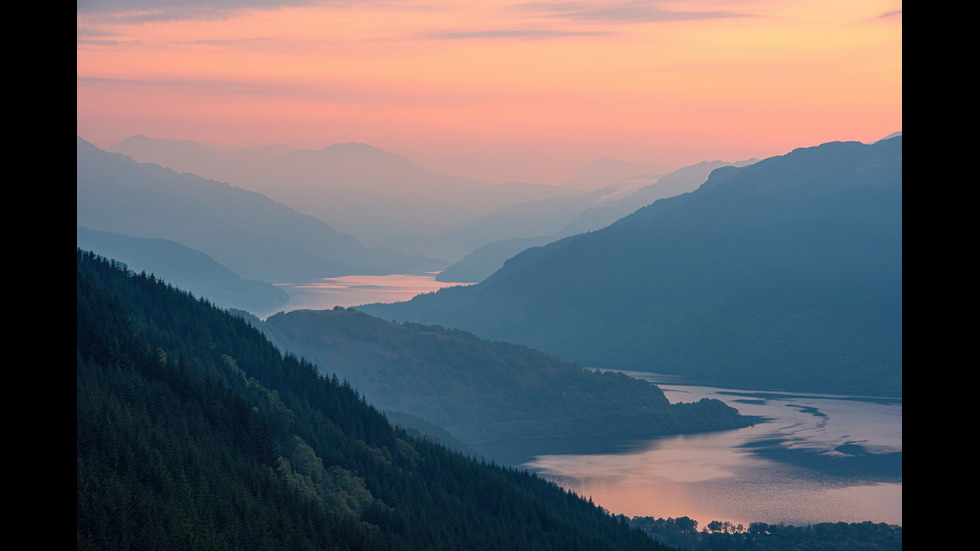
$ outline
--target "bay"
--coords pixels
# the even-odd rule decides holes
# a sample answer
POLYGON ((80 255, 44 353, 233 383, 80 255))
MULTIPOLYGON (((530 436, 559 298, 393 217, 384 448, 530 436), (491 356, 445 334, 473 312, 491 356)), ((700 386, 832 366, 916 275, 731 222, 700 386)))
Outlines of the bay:
POLYGON ((671 383, 656 374, 628 372, 632 376, 657 382, 671 402, 693 402, 703 397, 718 398, 745 414, 764 416, 767 421, 743 429, 660 438, 632 444, 628 449, 595 453, 543 453, 520 464, 616 514, 662 518, 686 516, 696 520, 701 528, 714 519, 747 526, 753 522, 800 525, 824 522, 880 522, 902 525, 902 407, 900 398, 884 399, 871 397, 728 389, 671 383))

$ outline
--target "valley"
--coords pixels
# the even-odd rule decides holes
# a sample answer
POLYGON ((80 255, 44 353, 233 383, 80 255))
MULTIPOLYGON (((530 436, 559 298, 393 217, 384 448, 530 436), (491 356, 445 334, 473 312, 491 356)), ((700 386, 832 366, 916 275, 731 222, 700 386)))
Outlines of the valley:
MULTIPOLYGON (((750 427, 678 436, 663 436, 650 439, 591 435, 509 438, 468 443, 472 453, 484 454, 501 464, 526 468, 594 500, 610 510, 627 516, 691 518, 703 526, 714 519, 747 526, 752 522, 795 525, 825 522, 881 522, 902 525, 902 398, 882 398, 707 387, 681 381, 677 376, 631 371, 629 376, 655 383, 671 403, 694 402, 703 398, 717 399, 763 421, 750 427), (852 454, 841 452, 852 446, 852 454)), ((366 302, 382 302, 393 293, 407 292, 405 277, 371 278, 371 287, 357 290, 355 296, 366 302)), ((322 299, 309 298, 308 306, 319 304, 328 310, 336 295, 322 288, 322 299)), ((384 396, 371 386, 357 385, 375 399, 384 396)), ((413 294, 430 292, 431 280, 424 280, 413 294)), ((357 381, 357 370, 341 373, 357 381)), ((392 404, 383 401, 375 402, 384 409, 392 404)), ((323 364, 340 368, 335 360, 323 364)), ((350 281, 367 282, 353 276, 350 281)))
MULTIPOLYGON (((218 306, 258 331, 287 358, 296 358, 324 380, 355 393, 359 402, 380 412, 406 434, 460 453, 470 459, 532 474, 599 505, 601 512, 640 519, 684 516, 701 524, 901 523, 901 348, 893 343, 901 328, 900 199, 894 199, 895 171, 900 196, 901 137, 877 147, 838 143, 798 150, 784 158, 716 166, 694 190, 670 192, 634 211, 623 201, 620 219, 580 234, 512 238, 460 282, 444 281, 455 266, 435 258, 363 245, 316 219, 253 192, 96 151, 79 138, 79 221, 78 248, 119 258, 128 274, 189 288, 204 306, 218 306), (807 156, 828 154, 849 157, 833 178, 842 195, 828 187, 773 191, 767 173, 807 170, 814 181, 830 181, 808 166, 807 156), (846 362, 826 360, 821 341, 837 347, 873 345, 875 356, 852 349, 846 362), (722 348, 730 377, 705 368, 722 348), (801 201, 810 209, 802 216, 790 215, 782 201, 801 201), (766 346, 787 347, 796 357, 791 366, 766 346), (638 256, 627 244, 637 236, 646 252, 638 256), (820 201, 839 198, 851 204, 844 208, 820 201), (849 189, 849 174, 861 174, 856 189, 849 189), (877 413, 885 411, 882 424, 867 426, 877 413), (255 239, 262 227, 279 232, 255 239), (656 348, 670 341, 690 348, 656 348), (872 165, 880 181, 863 174, 872 165), (803 365, 824 364, 820 373, 803 365), (851 302, 851 287, 863 295, 851 302)), ((496 228, 534 217, 533 203, 548 209, 562 203, 549 199, 529 201, 526 214, 513 206, 470 226, 490 240, 496 228)), ((362 507, 345 512, 380 527, 387 522, 362 507)), ((576 207, 581 217, 592 208, 587 200, 576 207)), ((280 457, 299 453, 278 443, 280 457)), ((643 186, 619 199, 648 194, 643 186)), ((462 260, 484 254, 491 241, 462 260)), ((320 487, 321 499, 337 490, 320 487)))
POLYGON ((900 2, 437 1, 221 0, 76 2, 76 551, 902 551, 904 343, 903 10, 900 2))

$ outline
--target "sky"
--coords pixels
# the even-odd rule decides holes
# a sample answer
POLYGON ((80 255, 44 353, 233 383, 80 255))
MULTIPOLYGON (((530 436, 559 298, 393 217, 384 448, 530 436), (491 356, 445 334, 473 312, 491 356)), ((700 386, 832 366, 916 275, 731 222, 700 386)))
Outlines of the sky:
POLYGON ((256 147, 275 143, 316 150, 336 143, 361 142, 404 156, 419 166, 491 182, 518 181, 559 184, 581 167, 602 157, 677 168, 702 161, 762 158, 834 140, 873 141, 902 129, 902 5, 894 0, 519 1, 375 0, 77 0, 77 135, 105 149, 132 135, 198 141, 218 147, 256 147))

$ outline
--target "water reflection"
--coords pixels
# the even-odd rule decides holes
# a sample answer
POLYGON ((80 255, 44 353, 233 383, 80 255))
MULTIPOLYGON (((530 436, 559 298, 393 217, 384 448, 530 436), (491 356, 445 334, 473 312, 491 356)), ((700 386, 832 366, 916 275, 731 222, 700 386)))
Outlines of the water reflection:
MULTIPOLYGON (((705 397, 719 398, 747 414, 764 416, 771 420, 746 429, 656 439, 630 450, 614 453, 540 454, 522 465, 536 472, 618 514, 661 517, 689 516, 702 526, 714 519, 747 526, 752 522, 803 524, 840 521, 902 523, 901 441, 901 400, 882 401, 846 396, 752 392, 671 384, 660 384, 671 402, 690 402, 705 397)), ((635 374, 649 379, 651 374, 635 374)))
POLYGON ((269 312, 258 314, 262 320, 279 311, 286 312, 301 309, 326 310, 336 306, 347 307, 378 302, 397 302, 406 301, 421 293, 433 292, 444 287, 470 284, 437 281, 435 277, 439 272, 423 274, 354 275, 331 278, 323 278, 307 282, 276 284, 290 296, 287 304, 269 312))
MULTIPOLYGON (((704 397, 718 398, 748 415, 764 416, 770 421, 740 430, 672 437, 627 444, 597 440, 509 442, 495 443, 492 455, 499 463, 525 466, 618 514, 660 517, 692 517, 703 527, 713 519, 746 526, 753 521, 802 525, 820 522, 877 522, 902 524, 901 452, 902 448, 901 399, 881 400, 862 397, 791 393, 755 392, 688 385, 674 377, 630 371, 631 375, 657 383, 671 402, 694 402, 704 397)), ((289 304, 275 311, 356 306, 367 303, 401 301, 454 284, 435 281, 435 274, 403 275, 349 276, 281 286, 290 296, 289 304)))

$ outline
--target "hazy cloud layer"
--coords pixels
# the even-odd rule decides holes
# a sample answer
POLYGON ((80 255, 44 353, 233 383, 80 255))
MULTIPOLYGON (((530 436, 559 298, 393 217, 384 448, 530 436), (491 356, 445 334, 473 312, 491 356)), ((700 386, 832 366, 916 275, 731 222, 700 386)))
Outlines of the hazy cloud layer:
POLYGON ((516 9, 549 17, 583 21, 628 23, 633 22, 680 21, 740 17, 748 17, 748 14, 722 10, 701 11, 697 10, 675 10, 661 7, 659 2, 641 1, 631 1, 629 2, 532 2, 515 5, 516 9))
POLYGON ((226 18, 238 11, 250 9, 265 9, 316 4, 316 0, 174 0, 77 0, 76 9, 78 14, 84 14, 102 19, 109 19, 118 23, 124 23, 194 19, 218 20, 226 18))
POLYGON ((430 33, 423 37, 428 38, 448 40, 469 39, 504 38, 513 39, 542 39, 572 37, 603 36, 617 34, 613 32, 597 31, 565 31, 550 29, 499 29, 495 30, 469 31, 445 31, 430 33))
POLYGON ((105 147, 136 134, 237 146, 297 142, 312 147, 356 141, 404 154, 424 166, 487 181, 563 182, 582 163, 604 156, 678 166, 710 159, 734 159, 781 154, 793 147, 838 139, 873 140, 901 126, 901 6, 855 2, 757 2, 749 0, 497 0, 470 3, 445 0, 135 0, 79 0, 77 18, 77 77, 77 98, 79 135, 105 147))
MULTIPOLYGON (((324 2, 316 0, 206 0, 202 1, 186 0, 76 0, 77 13, 111 19, 116 22, 141 22, 189 19, 224 19, 238 11, 252 9, 269 9, 311 5, 324 2)), ((698 9, 682 10, 664 7, 662 2, 640 1, 620 2, 529 2, 514 5, 516 10, 550 18, 584 21, 629 23, 633 22, 674 21, 745 17, 749 14, 723 10, 708 10, 698 9)), ((541 38, 568 34, 551 31, 524 30, 520 31, 483 31, 453 33, 449 32, 443 34, 460 36, 437 36, 437 38, 503 37, 514 38, 541 38)), ((405 4, 385 2, 369 2, 376 5, 397 5, 404 8, 405 4)), ((350 2, 339 1, 327 3, 341 5, 357 5, 350 2)), ((678 5, 672 1, 671 6, 678 5)), ((704 4, 693 4, 698 7, 704 4)))

